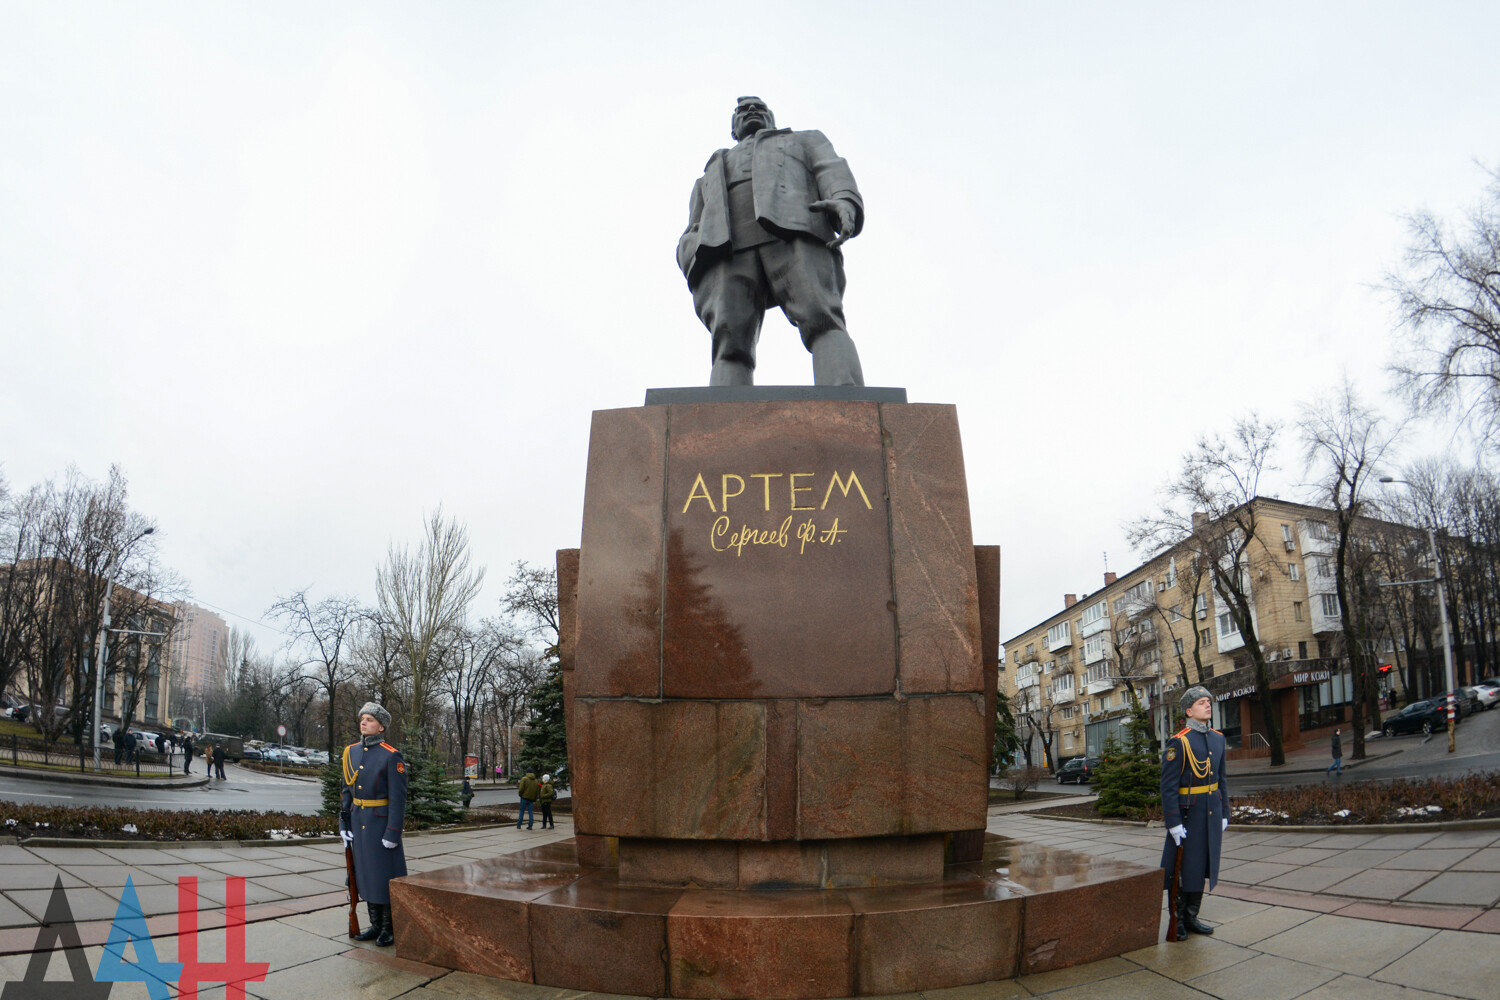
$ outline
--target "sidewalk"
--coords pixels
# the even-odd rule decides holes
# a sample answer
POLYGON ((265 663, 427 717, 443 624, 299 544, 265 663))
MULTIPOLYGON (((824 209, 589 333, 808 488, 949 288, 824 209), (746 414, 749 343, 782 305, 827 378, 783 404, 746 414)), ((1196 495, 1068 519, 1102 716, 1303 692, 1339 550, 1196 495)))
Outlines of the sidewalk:
MULTIPOLYGON (((1496 995, 1500 922, 1500 830, 1388 835, 1337 833, 1274 834, 1232 828, 1226 835, 1221 883, 1204 902, 1203 917, 1220 925, 1217 934, 1042 975, 921 994, 928 1000, 1007 1000, 1042 995, 1067 1000, 1133 1000, 1219 997, 1225 1000, 1426 1000, 1438 997, 1490 998, 1496 995)), ((397 959, 390 951, 348 941, 341 847, 291 843, 275 847, 42 848, 0 845, 0 980, 21 980, 53 880, 61 874, 80 927, 84 955, 95 970, 127 875, 135 881, 160 960, 177 960, 176 877, 199 876, 201 955, 211 962, 224 957, 224 879, 231 874, 247 878, 246 957, 272 965, 266 981, 247 984, 247 996, 276 1000, 507 998, 511 1000, 581 1000, 589 995, 459 973, 397 959)), ((997 806, 991 812, 990 832, 1156 866, 1161 848, 1162 831, 1046 820, 997 806)), ((556 832, 497 829, 409 837, 406 848, 410 870, 424 871, 567 838, 572 834, 570 818, 560 816, 556 832)), ((117 983, 111 998, 144 998, 149 994, 142 984, 117 983)), ((68 979, 67 964, 54 956, 49 979, 68 979)), ((205 1000, 223 998, 223 986, 200 991, 205 1000)))

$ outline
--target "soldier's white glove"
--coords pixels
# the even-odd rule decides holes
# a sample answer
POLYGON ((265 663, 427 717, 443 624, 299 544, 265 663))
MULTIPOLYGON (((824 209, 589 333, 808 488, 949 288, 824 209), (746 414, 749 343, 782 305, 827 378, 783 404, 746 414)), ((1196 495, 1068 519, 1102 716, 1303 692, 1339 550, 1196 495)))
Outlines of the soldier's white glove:
POLYGON ((341 830, 341 835, 346 846, 352 846, 353 838, 352 832, 345 830, 341 830))
POLYGON ((1181 845, 1183 840, 1187 839, 1187 831, 1185 825, 1180 824, 1173 827, 1168 830, 1169 835, 1173 838, 1177 846, 1181 845))
POLYGON ((387 849, 394 849, 399 846, 397 843, 386 839, 382 839, 382 845, 387 849))
POLYGON ((1227 828, 1229 824, 1228 818, 1223 818, 1222 823, 1221 832, 1227 831, 1227 828))

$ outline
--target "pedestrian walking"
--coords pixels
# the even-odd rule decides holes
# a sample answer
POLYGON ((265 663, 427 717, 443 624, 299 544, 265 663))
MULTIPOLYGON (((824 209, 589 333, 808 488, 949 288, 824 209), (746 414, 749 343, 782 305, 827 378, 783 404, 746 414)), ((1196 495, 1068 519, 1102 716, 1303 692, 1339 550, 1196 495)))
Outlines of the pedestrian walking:
POLYGON ((407 794, 407 773, 400 751, 382 738, 392 719, 387 709, 371 701, 359 709, 360 740, 343 750, 340 833, 354 856, 354 873, 359 895, 366 900, 371 926, 354 937, 361 941, 374 940, 378 946, 391 946, 394 942, 389 886, 390 880, 408 874, 402 841, 407 794))
POLYGON ((136 734, 127 730, 125 738, 125 762, 127 765, 136 763, 138 744, 139 740, 136 734))
POLYGON ((1163 752, 1161 786, 1163 821, 1168 833, 1162 856, 1166 887, 1170 892, 1178 847, 1182 847, 1177 921, 1179 942, 1190 933, 1211 935, 1214 927, 1198 920, 1204 888, 1213 889, 1218 877, 1223 832, 1227 829, 1229 804, 1225 776, 1226 741, 1222 734, 1208 725, 1212 715, 1213 698, 1208 689, 1196 685, 1185 690, 1179 701, 1186 717, 1186 726, 1167 742, 1163 752))
POLYGON ((466 774, 463 779, 461 795, 462 799, 462 803, 465 809, 469 808, 471 802, 473 797, 473 791, 469 777, 466 774))
POLYGON ((185 757, 184 764, 184 774, 190 773, 190 766, 194 750, 194 746, 191 733, 184 736, 183 747, 185 757))
POLYGON ((532 829, 535 821, 534 804, 539 794, 539 786, 536 780, 534 772, 528 771, 518 784, 519 808, 517 823, 517 829, 521 828, 523 821, 527 823, 527 829, 532 829))
POLYGON ((1341 776, 1342 768, 1341 729, 1337 728, 1331 738, 1331 751, 1333 762, 1324 772, 1336 770, 1337 776, 1341 776))
POLYGON ((121 764, 124 751, 124 741, 120 728, 116 727, 111 734, 111 741, 114 748, 113 759, 116 766, 121 764))
POLYGON ((212 752, 212 760, 213 766, 219 780, 227 780, 224 769, 224 764, 227 756, 224 748, 221 743, 215 743, 212 752))
POLYGON ((542 813, 542 825, 544 829, 555 828, 555 824, 552 814, 552 804, 556 797, 556 792, 550 774, 543 774, 539 787, 538 800, 542 813))

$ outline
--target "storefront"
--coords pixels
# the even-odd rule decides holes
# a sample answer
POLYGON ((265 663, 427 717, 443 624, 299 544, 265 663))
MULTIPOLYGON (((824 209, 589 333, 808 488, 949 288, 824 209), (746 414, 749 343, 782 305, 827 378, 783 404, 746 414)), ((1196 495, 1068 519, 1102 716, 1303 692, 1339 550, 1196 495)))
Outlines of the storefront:
MULTIPOLYGON (((1311 660, 1291 660, 1268 664, 1273 709, 1285 748, 1294 749, 1349 719, 1353 688, 1346 663, 1330 658, 1311 660)), ((1242 757, 1269 752, 1269 743, 1261 701, 1257 695, 1254 666, 1248 666, 1207 680, 1203 684, 1215 697, 1214 727, 1224 733, 1230 749, 1242 757)))

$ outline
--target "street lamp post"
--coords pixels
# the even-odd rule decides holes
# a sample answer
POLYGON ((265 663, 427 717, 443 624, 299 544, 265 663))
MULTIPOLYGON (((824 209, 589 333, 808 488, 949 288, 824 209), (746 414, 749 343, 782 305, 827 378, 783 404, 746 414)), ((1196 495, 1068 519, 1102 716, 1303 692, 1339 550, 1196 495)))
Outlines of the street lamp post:
POLYGON ((154 532, 154 527, 144 530, 119 551, 112 550, 108 579, 102 605, 101 627, 99 631, 98 651, 95 663, 95 685, 93 704, 93 766, 96 771, 101 770, 101 708, 107 651, 107 639, 111 624, 110 605, 113 587, 123 552, 141 538, 154 532))
MULTIPOLYGON (((1442 566, 1435 540, 1435 527, 1428 526, 1427 530, 1433 565, 1434 578, 1429 581, 1406 581, 1410 583, 1434 583, 1437 590, 1448 693, 1446 699, 1449 744, 1448 753, 1456 752, 1456 670, 1453 656, 1449 621, 1447 611, 1442 566)), ((1382 484, 1399 483, 1410 486, 1410 482, 1383 475, 1379 480, 1382 484)))

